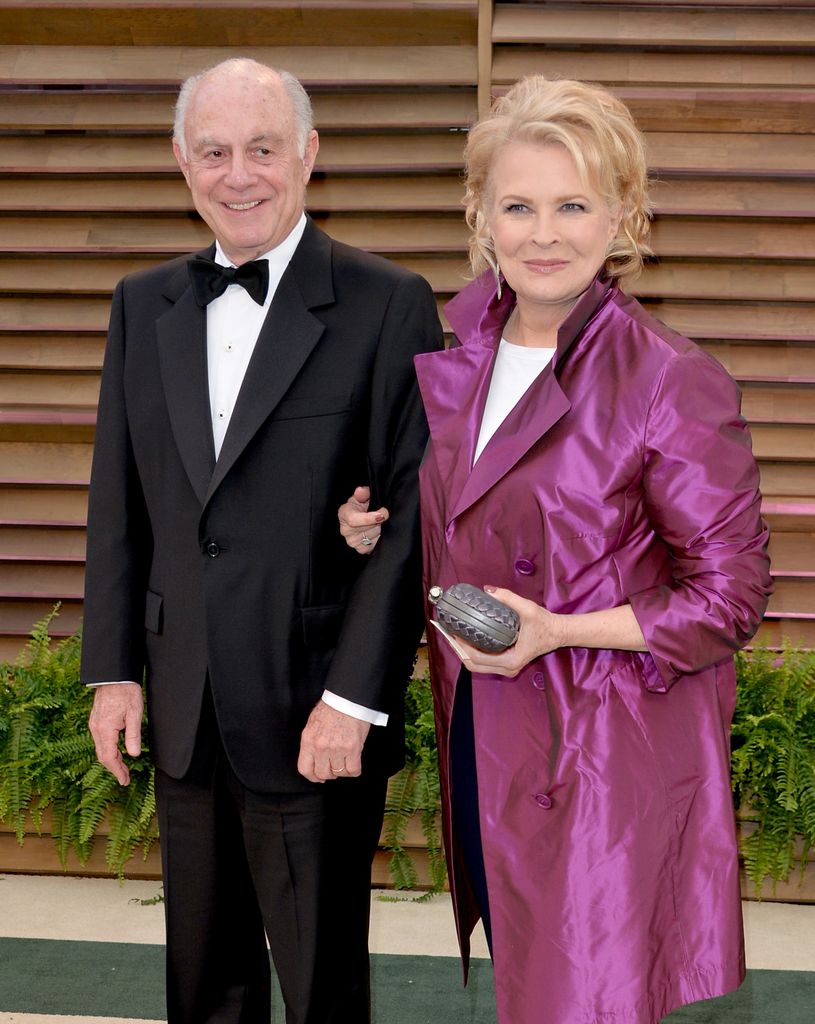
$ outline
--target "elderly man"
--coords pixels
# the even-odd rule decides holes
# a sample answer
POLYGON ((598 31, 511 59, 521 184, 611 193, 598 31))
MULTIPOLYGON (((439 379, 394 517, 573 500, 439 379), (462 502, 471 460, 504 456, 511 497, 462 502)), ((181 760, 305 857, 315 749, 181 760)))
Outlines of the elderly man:
POLYGON ((413 355, 442 345, 434 299, 427 282, 395 265, 330 240, 304 214, 305 190, 319 148, 308 97, 294 77, 245 59, 225 62, 185 82, 178 98, 173 148, 197 209, 216 237, 207 251, 126 277, 115 291, 104 367, 90 497, 82 678, 97 687, 90 724, 99 758, 124 786, 130 777, 119 739, 131 757, 139 754, 145 676, 151 755, 154 759, 167 915, 169 1024, 267 1024, 271 1015, 268 939, 291 1024, 354 1023, 369 1020, 367 933, 371 863, 381 825, 387 776, 401 764, 402 696, 421 631, 416 475, 427 435, 413 371, 413 355), (336 506, 360 478, 395 512, 386 525, 388 540, 370 559, 358 560, 337 535, 336 506))

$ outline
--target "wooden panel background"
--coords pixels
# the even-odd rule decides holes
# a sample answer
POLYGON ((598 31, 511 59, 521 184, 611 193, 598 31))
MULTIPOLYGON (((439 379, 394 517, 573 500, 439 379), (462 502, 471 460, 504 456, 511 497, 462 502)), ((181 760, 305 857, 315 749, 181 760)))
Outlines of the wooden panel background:
POLYGON ((776 590, 759 637, 775 645, 784 637, 815 647, 815 3, 723 0, 719 2, 494 2, 476 0, 0 0, 0 658, 15 656, 35 619, 63 601, 57 633, 71 633, 81 617, 86 491, 94 433, 95 407, 110 295, 118 277, 209 241, 175 166, 169 143, 174 95, 182 78, 227 56, 247 54, 297 73, 312 95, 323 144, 307 201, 313 217, 334 236, 383 254, 426 275, 442 304, 464 283, 466 238, 461 211, 461 153, 467 128, 495 94, 525 72, 586 78, 606 83, 629 104, 648 138, 656 207, 653 242, 659 258, 637 287, 640 297, 660 318, 696 339, 740 381, 762 471, 765 511, 773 528, 772 551, 776 590))

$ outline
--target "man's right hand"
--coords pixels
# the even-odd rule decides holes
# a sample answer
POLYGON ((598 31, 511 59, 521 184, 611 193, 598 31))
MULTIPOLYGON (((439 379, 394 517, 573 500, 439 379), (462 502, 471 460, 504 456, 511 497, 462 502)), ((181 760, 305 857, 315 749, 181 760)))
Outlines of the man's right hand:
POLYGON ((136 758, 141 752, 141 726, 143 714, 143 696, 141 686, 135 683, 124 682, 113 684, 104 684, 97 686, 89 722, 89 728, 95 743, 97 758, 116 778, 123 787, 129 784, 130 774, 119 749, 119 736, 124 731, 126 752, 136 758))
POLYGON ((340 524, 340 532, 348 545, 360 554, 371 554, 381 534, 381 526, 389 517, 388 510, 383 507, 372 512, 368 511, 370 499, 370 488, 363 486, 355 487, 353 495, 339 508, 338 513, 340 524))

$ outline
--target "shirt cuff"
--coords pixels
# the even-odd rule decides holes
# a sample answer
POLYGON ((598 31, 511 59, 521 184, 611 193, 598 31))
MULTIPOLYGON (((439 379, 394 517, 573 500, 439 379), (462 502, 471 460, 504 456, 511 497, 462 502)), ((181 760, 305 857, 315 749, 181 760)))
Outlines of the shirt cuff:
POLYGON ((389 715, 368 708, 350 701, 327 690, 323 690, 322 701, 336 710, 355 718, 377 726, 387 726, 389 715))
POLYGON ((86 683, 85 685, 90 688, 95 688, 99 686, 106 685, 124 685, 130 683, 135 683, 131 680, 118 680, 114 681, 106 681, 86 683))

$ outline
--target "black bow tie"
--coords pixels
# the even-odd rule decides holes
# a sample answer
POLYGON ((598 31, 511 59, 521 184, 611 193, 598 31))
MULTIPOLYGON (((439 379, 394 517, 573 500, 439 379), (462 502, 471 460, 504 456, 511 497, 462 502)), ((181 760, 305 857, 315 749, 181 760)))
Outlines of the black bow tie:
POLYGON ((264 259, 245 263, 237 267, 224 267, 201 256, 192 258, 188 265, 191 282, 196 301, 202 308, 222 295, 230 284, 241 284, 258 305, 263 305, 268 290, 269 272, 268 260, 264 259))

